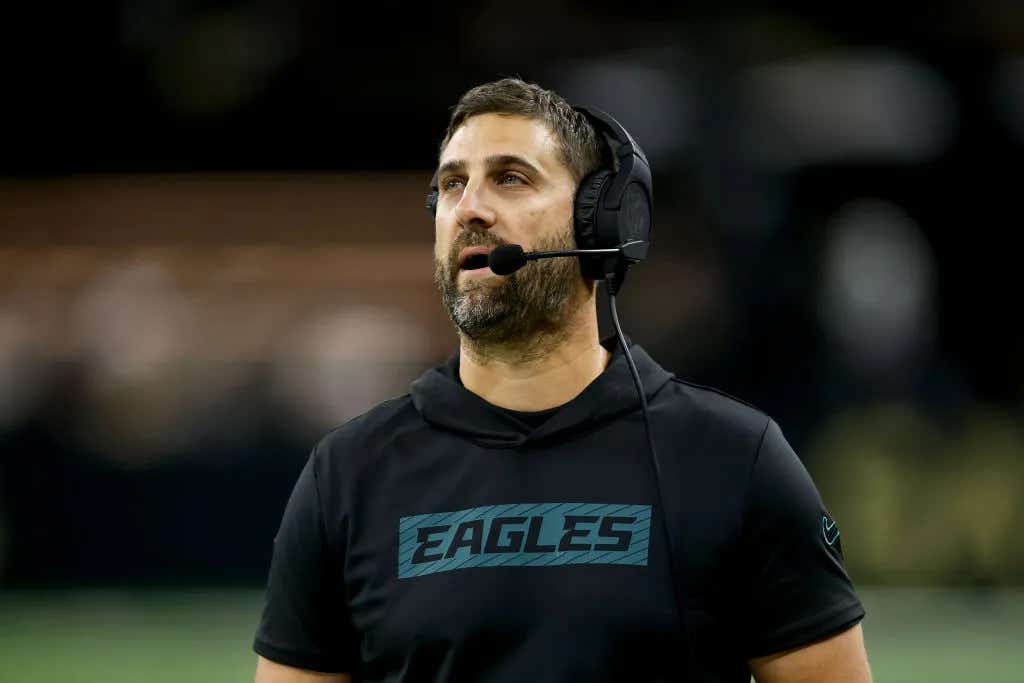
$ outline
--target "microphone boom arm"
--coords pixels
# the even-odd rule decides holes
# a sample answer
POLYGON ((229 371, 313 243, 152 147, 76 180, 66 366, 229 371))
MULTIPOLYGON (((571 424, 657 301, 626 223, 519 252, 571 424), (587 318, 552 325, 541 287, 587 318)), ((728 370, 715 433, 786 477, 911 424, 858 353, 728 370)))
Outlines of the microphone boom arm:
POLYGON ((620 248, 609 248, 607 249, 568 250, 560 251, 528 252, 523 255, 529 260, 533 260, 541 258, 596 254, 611 254, 620 252, 620 248))
POLYGON ((566 250, 523 253, 527 261, 541 258, 558 257, 564 257, 582 255, 621 254, 628 260, 632 262, 638 261, 646 255, 647 243, 639 240, 630 240, 617 247, 602 249, 566 250))
POLYGON ((530 261, 544 258, 582 256, 590 255, 604 256, 602 267, 608 274, 610 291, 616 292, 629 266, 644 259, 648 248, 648 242, 639 240, 630 240, 613 248, 560 250, 525 253, 520 245, 512 244, 502 245, 495 248, 488 254, 488 264, 492 271, 499 275, 508 275, 523 267, 530 261))

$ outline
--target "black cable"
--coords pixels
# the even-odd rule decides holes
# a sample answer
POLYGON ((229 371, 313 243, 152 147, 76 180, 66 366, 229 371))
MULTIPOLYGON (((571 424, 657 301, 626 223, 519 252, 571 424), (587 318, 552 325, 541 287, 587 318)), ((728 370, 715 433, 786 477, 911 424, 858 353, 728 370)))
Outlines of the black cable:
POLYGON ((640 400, 651 461, 655 476, 657 505, 661 511, 663 531, 667 545, 667 554, 673 594, 679 615, 679 624, 685 647, 684 680, 690 680, 692 656, 692 643, 688 636, 686 616, 678 585, 680 577, 676 572, 674 558, 678 556, 676 547, 669 529, 668 515, 665 509, 660 466, 653 440, 647 402, 638 371, 628 347, 618 319, 616 304, 617 278, 608 278, 606 282, 611 317, 620 347, 623 351, 632 376, 640 400))
MULTIPOLYGON (((609 302, 612 321, 621 347, 624 352, 640 401, 645 423, 645 429, 656 478, 660 481, 660 467, 653 442, 646 398, 642 386, 638 371, 627 345, 618 319, 616 307, 616 295, 609 293, 609 302)), ((660 497, 660 484, 659 486, 659 499, 660 497)))

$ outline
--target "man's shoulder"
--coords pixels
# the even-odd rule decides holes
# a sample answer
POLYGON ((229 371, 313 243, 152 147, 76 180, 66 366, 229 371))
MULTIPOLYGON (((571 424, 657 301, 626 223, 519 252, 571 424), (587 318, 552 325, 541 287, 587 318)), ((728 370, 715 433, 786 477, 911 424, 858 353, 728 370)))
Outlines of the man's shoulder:
POLYGON ((667 387, 672 400, 679 404, 674 416, 681 424, 704 431, 740 438, 745 441, 752 439, 759 441, 771 420, 770 416, 754 405, 717 388, 692 382, 673 376, 667 387))
POLYGON ((386 400, 332 429, 322 436, 316 446, 316 453, 320 458, 331 460, 342 456, 349 457, 354 453, 369 453, 386 444, 389 440, 397 438, 410 429, 415 428, 421 424, 418 413, 413 405, 411 395, 407 393, 386 400))

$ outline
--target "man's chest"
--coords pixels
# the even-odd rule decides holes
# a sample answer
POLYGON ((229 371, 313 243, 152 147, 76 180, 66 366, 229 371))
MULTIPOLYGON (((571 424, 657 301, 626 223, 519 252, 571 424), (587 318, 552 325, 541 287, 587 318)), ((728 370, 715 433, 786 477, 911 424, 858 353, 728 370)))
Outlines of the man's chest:
MULTIPOLYGON (((422 678, 433 679, 443 662, 460 667, 463 679, 478 678, 479 657, 532 661, 551 657, 572 670, 606 672, 642 661, 654 663, 679 656, 680 620, 673 592, 667 537, 651 466, 644 453, 605 442, 539 457, 449 452, 387 466, 361 486, 351 513, 344 576, 353 622, 363 636, 363 659, 380 674, 422 666, 422 678)), ((679 545, 687 555, 716 556, 718 540, 701 538, 698 546, 679 545)), ((714 570, 714 562, 686 562, 706 574, 714 570)), ((673 529, 696 528, 696 519, 686 524, 673 523, 673 529)), ((703 596, 689 595, 690 604, 703 602, 703 596)), ((693 585, 707 585, 709 577, 700 577, 693 585)))
POLYGON ((567 662, 584 653, 569 654, 565 648, 583 648, 597 659, 579 662, 580 666, 610 666, 609 660, 651 656, 678 636, 678 621, 662 523, 657 513, 657 501, 645 460, 625 457, 615 459, 593 458, 585 472, 551 459, 545 462, 501 461, 482 472, 456 457, 437 465, 448 477, 420 477, 418 485, 392 477, 389 494, 384 488, 362 500, 352 521, 355 527, 346 550, 346 585, 353 621, 364 637, 363 652, 365 660, 400 668, 427 655, 448 657, 467 666, 485 651, 496 657, 560 657, 567 662))
POLYGON ((651 505, 574 501, 537 503, 506 503, 400 517, 394 538, 396 554, 382 553, 394 564, 388 578, 351 596, 352 616, 364 635, 364 659, 384 671, 416 669, 426 679, 435 679, 443 668, 449 667, 447 679, 477 680, 489 663, 502 660, 509 671, 535 671, 539 661, 565 670, 551 680, 565 680, 568 670, 605 672, 638 660, 658 661, 668 653, 679 629, 662 543, 651 543, 651 505))

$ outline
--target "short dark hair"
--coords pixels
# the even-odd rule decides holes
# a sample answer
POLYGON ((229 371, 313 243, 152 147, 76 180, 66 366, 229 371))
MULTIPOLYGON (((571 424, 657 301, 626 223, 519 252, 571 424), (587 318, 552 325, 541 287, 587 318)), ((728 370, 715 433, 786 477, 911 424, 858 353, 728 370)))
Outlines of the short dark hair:
POLYGON ((526 82, 518 78, 504 78, 499 80, 479 85, 467 91, 459 100, 452 113, 445 136, 440 145, 441 153, 460 126, 470 117, 488 113, 518 115, 543 122, 553 131, 559 143, 562 161, 569 168, 577 184, 588 174, 601 167, 603 160, 603 142, 590 122, 584 115, 577 111, 561 96, 536 84, 526 82))

